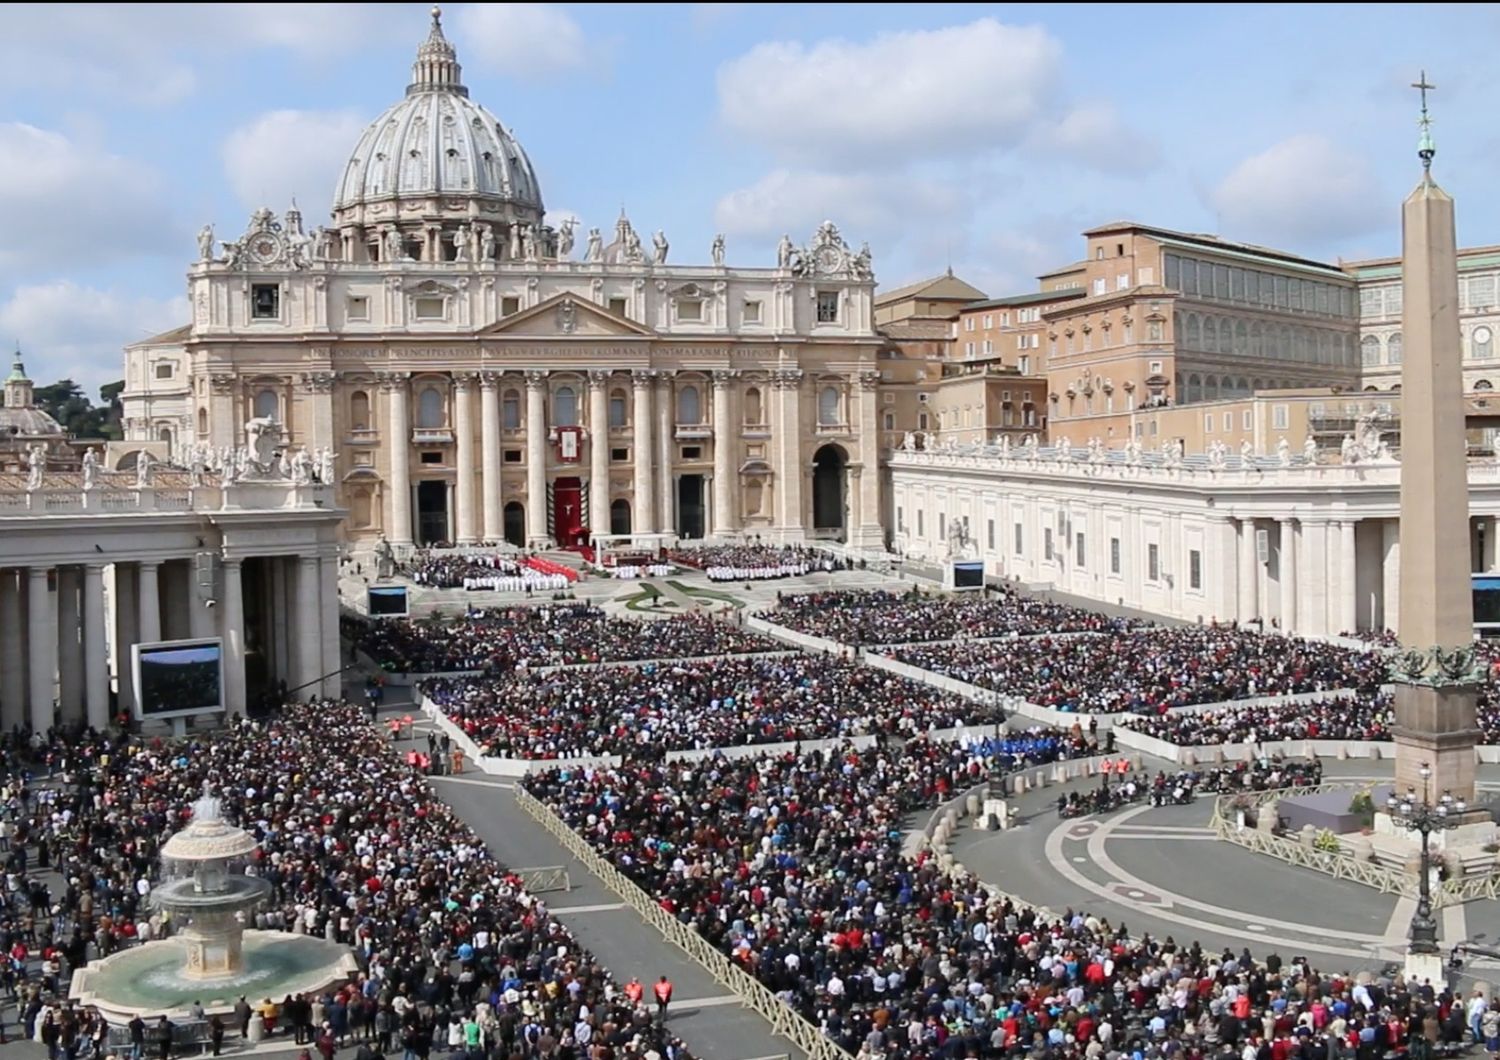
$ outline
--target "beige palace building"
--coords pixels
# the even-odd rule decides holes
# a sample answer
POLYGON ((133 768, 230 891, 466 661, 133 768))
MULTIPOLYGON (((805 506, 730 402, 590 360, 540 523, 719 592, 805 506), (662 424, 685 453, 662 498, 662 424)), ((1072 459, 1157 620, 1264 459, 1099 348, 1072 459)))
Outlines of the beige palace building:
POLYGON ((206 228, 187 276, 193 320, 184 327, 127 348, 127 438, 169 446, 177 464, 236 443, 250 418, 271 417, 285 425, 292 450, 334 451, 339 506, 348 510, 347 535, 358 546, 383 534, 397 546, 428 542, 576 545, 605 533, 792 542, 832 538, 860 548, 881 545, 877 388, 880 378, 869 251, 850 247, 833 224, 824 222, 806 245, 765 246, 771 267, 729 267, 720 236, 702 266, 670 264, 665 234, 639 235, 623 213, 610 231, 547 224, 538 174, 512 133, 467 94, 455 52, 435 16, 403 98, 372 123, 354 147, 334 194, 331 226, 304 231, 300 212, 257 210, 243 236, 220 244, 206 228))

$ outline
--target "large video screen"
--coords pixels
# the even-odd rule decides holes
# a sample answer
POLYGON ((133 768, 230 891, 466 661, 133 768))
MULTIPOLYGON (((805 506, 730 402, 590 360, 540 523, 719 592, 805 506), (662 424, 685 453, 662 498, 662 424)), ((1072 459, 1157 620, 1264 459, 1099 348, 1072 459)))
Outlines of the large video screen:
POLYGON ((1495 636, 1500 633, 1500 576, 1474 574, 1472 578, 1472 593, 1473 619, 1476 627, 1484 636, 1495 636))
POLYGON ((953 585, 955 589, 965 589, 982 588, 984 584, 984 567, 982 562, 966 561, 953 563, 953 585))
POLYGON ((141 643, 133 647, 137 719, 166 718, 219 711, 224 710, 222 642, 218 638, 197 640, 141 643))
POLYGON ((403 586, 375 586, 368 590, 368 614, 372 617, 405 617, 408 613, 407 589, 403 586))

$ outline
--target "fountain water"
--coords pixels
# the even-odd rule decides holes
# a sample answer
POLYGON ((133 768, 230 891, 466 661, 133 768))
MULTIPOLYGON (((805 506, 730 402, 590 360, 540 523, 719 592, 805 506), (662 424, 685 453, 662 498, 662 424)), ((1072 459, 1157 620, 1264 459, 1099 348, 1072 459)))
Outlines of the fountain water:
POLYGON ((266 996, 318 992, 345 981, 358 970, 348 948, 312 937, 276 931, 244 931, 242 917, 272 895, 271 883, 242 870, 259 845, 252 835, 224 820, 221 801, 205 790, 187 827, 171 836, 161 849, 165 881, 151 891, 152 904, 167 913, 177 932, 171 937, 122 951, 75 971, 70 994, 80 1002, 96 1007, 112 1023, 126 1023, 133 1015, 184 1014, 196 1000, 209 1014, 229 1012, 240 994, 266 996))

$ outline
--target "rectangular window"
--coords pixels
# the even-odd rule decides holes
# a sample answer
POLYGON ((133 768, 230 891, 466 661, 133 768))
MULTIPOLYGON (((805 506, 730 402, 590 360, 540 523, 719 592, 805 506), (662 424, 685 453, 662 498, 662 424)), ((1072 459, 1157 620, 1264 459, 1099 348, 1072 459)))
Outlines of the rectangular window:
POLYGON ((939 513, 937 527, 938 537, 941 541, 946 538, 946 517, 944 513, 939 513))
POLYGON ((1252 411, 1247 409, 1242 412, 1242 430, 1247 431, 1251 431, 1253 424, 1252 411))
POLYGON ((370 299, 366 296, 349 296, 347 304, 347 316, 350 321, 368 321, 370 317, 370 299))
POLYGON ((762 323, 762 302, 757 300, 746 300, 743 305, 743 322, 746 324, 758 324, 762 323))
POLYGON ((279 307, 280 289, 278 284, 253 284, 251 288, 251 314, 253 319, 280 319, 279 307))
POLYGON ((1289 407, 1286 405, 1275 405, 1272 409, 1272 421, 1273 429, 1282 430, 1289 429, 1289 407))
POLYGON ((1214 430, 1214 417, 1212 413, 1206 413, 1204 416, 1204 430, 1206 434, 1211 434, 1214 430))
POLYGON ((987 520, 987 547, 992 553, 996 548, 996 527, 994 519, 987 520))
POLYGON ((611 298, 608 302, 608 308, 611 313, 619 317, 627 317, 627 299, 623 298, 611 298))
POLYGON ((1119 537, 1112 537, 1110 540, 1110 573, 1118 576, 1121 572, 1121 543, 1119 537))
POLYGON ((817 293, 817 323, 836 323, 839 319, 840 292, 835 291, 817 293))
POLYGON ((983 342, 982 351, 984 355, 988 356, 993 353, 992 341, 986 338, 983 342))
POLYGON ((703 304, 701 300, 693 299, 681 299, 676 302, 678 320, 686 322, 701 322, 703 318, 703 304))
POLYGON ((1159 549, 1157 544, 1153 543, 1148 544, 1148 572, 1147 570, 1148 581, 1155 582, 1159 580, 1160 571, 1159 568, 1159 549))
POLYGON ((1233 431, 1233 412, 1225 412, 1223 415, 1223 429, 1225 433, 1233 431))
POLYGON ((905 533, 904 514, 904 508, 897 505, 895 514, 896 514, 897 531, 900 533, 905 533))
POLYGON ((1078 532, 1075 538, 1075 562, 1077 566, 1081 568, 1086 567, 1086 553, 1085 536, 1082 532, 1078 532))
POLYGON ((610 428, 624 428, 627 423, 626 399, 622 396, 610 396, 608 407, 608 424, 610 428))
POLYGON ((504 462, 509 463, 518 464, 522 463, 523 455, 523 451, 519 449, 506 449, 504 452, 504 462))
POLYGON ((965 344, 965 354, 966 358, 971 359, 974 357, 975 349, 975 344, 971 341, 967 341, 965 344))
POLYGON ((1014 526, 1014 554, 1019 557, 1023 554, 1023 545, 1024 541, 1023 534, 1023 525, 1017 522, 1014 526))
POLYGON ((682 449, 682 459, 686 461, 695 461, 702 458, 702 446, 684 446, 682 449))
POLYGON ((610 456, 611 462, 622 463, 628 461, 629 457, 628 455, 629 451, 627 447, 616 447, 610 449, 610 456))
POLYGON ((420 453, 420 463, 431 465, 441 465, 443 462, 443 454, 440 452, 429 452, 420 453))
POLYGON ((1201 552, 1197 550, 1189 550, 1189 588, 1195 590, 1201 590, 1202 586, 1201 552))
POLYGON ((162 363, 155 366, 155 379, 172 379, 174 372, 174 366, 170 363, 162 363))
POLYGON ((1102 277, 1093 280, 1093 296, 1103 296, 1106 292, 1106 279, 1102 277))
POLYGON ((420 320, 439 321, 444 319, 446 315, 446 299, 442 297, 419 297, 414 299, 414 310, 416 319, 420 320))
POLYGON ((1053 544, 1053 532, 1052 528, 1048 527, 1044 529, 1044 559, 1047 561, 1052 561, 1054 557, 1053 544))
POLYGON ((503 296, 501 302, 501 316, 506 317, 518 313, 520 309, 520 298, 517 296, 503 296))
POLYGON ((987 330, 992 329, 993 325, 993 318, 991 314, 985 314, 983 322, 983 327, 987 330))
POLYGON ((919 539, 924 536, 924 514, 923 509, 918 508, 916 514, 916 532, 919 539))
POLYGON ((1116 290, 1125 290, 1129 288, 1130 284, 1130 278, 1129 273, 1118 273, 1116 280, 1116 290))
POLYGON ((1023 375, 1029 375, 1031 372, 1031 357, 1028 355, 1021 355, 1018 360, 1018 370, 1023 375))

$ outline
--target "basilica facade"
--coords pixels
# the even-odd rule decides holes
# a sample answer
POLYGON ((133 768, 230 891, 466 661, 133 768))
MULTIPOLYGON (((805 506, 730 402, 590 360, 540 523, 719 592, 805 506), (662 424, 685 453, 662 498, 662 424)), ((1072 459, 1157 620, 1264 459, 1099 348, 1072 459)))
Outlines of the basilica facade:
POLYGON ((580 545, 607 533, 790 542, 832 538, 863 549, 882 546, 876 355, 871 258, 825 221, 803 246, 783 236, 770 267, 731 268, 720 236, 702 266, 669 264, 670 245, 661 231, 644 240, 623 212, 610 231, 548 224, 538 177, 519 142, 490 112, 471 100, 436 10, 404 96, 365 130, 336 186, 330 225, 305 229, 299 210, 257 210, 240 237, 221 241, 205 226, 188 276, 191 324, 127 348, 124 402, 128 438, 167 445, 178 464, 236 445, 250 419, 282 423, 292 449, 332 458, 348 537, 357 547, 383 535, 395 544, 509 542, 519 546, 580 545))

